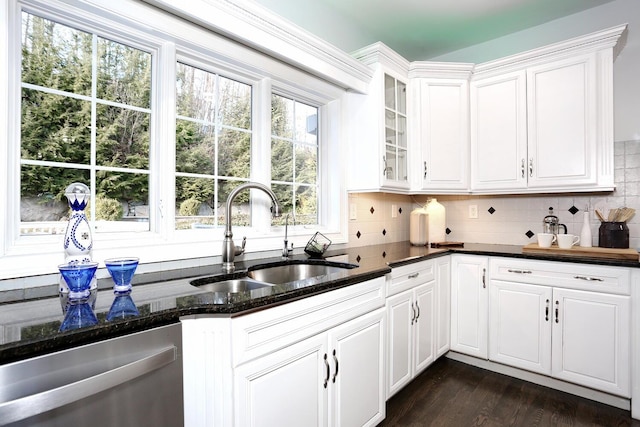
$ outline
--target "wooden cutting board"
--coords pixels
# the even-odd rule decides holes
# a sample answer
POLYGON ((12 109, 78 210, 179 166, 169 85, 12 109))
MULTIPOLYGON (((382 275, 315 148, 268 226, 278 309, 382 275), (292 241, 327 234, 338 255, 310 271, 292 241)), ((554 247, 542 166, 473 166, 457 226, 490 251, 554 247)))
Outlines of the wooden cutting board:
POLYGON ((639 261, 639 254, 637 250, 629 248, 625 249, 614 248, 586 247, 574 246, 569 249, 562 249, 554 245, 549 248, 545 248, 539 247, 537 243, 531 243, 523 247, 523 252, 528 253, 569 255, 579 257, 606 258, 609 259, 630 260, 639 261))

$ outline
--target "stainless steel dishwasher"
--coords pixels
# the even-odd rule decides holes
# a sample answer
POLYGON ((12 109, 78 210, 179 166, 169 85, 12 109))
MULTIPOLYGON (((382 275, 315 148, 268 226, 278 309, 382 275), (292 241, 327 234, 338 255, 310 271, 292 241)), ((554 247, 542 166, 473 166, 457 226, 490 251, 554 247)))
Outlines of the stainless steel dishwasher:
POLYGON ((34 427, 47 426, 102 427, 183 426, 182 357, 181 324, 174 324, 22 361, 0 366, 0 425, 13 427, 24 426, 34 427))

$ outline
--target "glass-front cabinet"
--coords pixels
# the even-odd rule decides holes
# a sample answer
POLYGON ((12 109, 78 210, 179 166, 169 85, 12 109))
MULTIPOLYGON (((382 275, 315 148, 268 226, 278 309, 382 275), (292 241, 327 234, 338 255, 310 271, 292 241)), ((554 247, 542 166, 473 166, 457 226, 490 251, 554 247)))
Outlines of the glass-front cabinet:
POLYGON ((407 168, 407 104, 406 100, 407 90, 407 85, 404 83, 387 74, 384 74, 384 94, 385 104, 384 108, 385 120, 385 154, 383 159, 384 165, 384 179, 392 181, 407 181, 408 177, 407 168))
POLYGON ((348 164, 349 191, 390 191, 402 193, 410 191, 409 171, 410 148, 408 130, 410 125, 411 101, 408 97, 408 78, 409 62, 380 42, 353 53, 356 58, 371 68, 372 76, 367 94, 349 92, 347 96, 347 109, 349 116, 345 122, 350 152, 348 164))

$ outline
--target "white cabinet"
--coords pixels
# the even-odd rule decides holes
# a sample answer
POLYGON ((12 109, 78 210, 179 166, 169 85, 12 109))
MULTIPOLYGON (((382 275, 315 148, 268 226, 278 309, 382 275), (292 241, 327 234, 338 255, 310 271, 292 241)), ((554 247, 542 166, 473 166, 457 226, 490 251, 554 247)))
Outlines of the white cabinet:
POLYGON ((410 113, 409 109, 407 72, 409 63, 382 43, 377 43, 354 53, 355 57, 371 67, 374 71, 367 95, 352 93, 346 94, 347 106, 349 113, 347 130, 350 151, 349 180, 349 191, 391 190, 401 192, 409 190, 409 140, 408 129, 410 113))
POLYGON ((471 82, 470 92, 471 106, 471 186, 474 191, 501 189, 517 190, 527 188, 527 132, 526 99, 526 74, 523 70, 475 80, 471 82))
POLYGON ((627 270, 608 267, 592 267, 561 263, 529 262, 514 260, 492 259, 491 263, 489 340, 490 344, 489 360, 528 370, 624 397, 630 397, 630 296, 593 291, 598 289, 590 283, 599 283, 603 286, 610 286, 614 292, 624 293, 629 279, 627 270), (553 284, 567 283, 575 289, 558 288, 553 284))
POLYGON ((414 113, 418 119, 412 122, 414 131, 416 152, 421 153, 421 157, 416 156, 413 162, 417 162, 414 189, 434 192, 468 192, 469 188, 469 78, 473 64, 453 64, 424 62, 412 63, 410 72, 412 92, 416 91, 417 106, 414 113))
POLYGON ((281 350, 240 366, 236 371, 236 418, 238 426, 355 426, 375 426, 384 418, 384 357, 383 353, 384 309, 380 309, 281 350))
POLYGON ((431 363, 435 360, 435 347, 434 343, 435 329, 435 282, 432 280, 415 288, 387 298, 388 333, 387 342, 388 347, 387 388, 387 399, 403 387, 431 363))
POLYGON ((613 68, 613 48, 626 26, 622 26, 498 60, 477 65, 471 83, 471 191, 479 193, 566 191, 609 191, 613 189, 613 128, 612 124, 613 68))
POLYGON ((376 425, 384 418, 385 398, 384 382, 386 318, 384 289, 385 279, 381 277, 237 317, 195 315, 181 318, 183 335, 185 426, 256 426, 260 425, 351 426, 376 425))
POLYGON ((488 297, 487 280, 488 258, 481 256, 454 254, 451 258, 451 341, 450 348, 454 351, 486 359, 488 355, 488 297))
POLYGON ((450 312, 450 285, 451 257, 447 256, 397 267, 394 267, 387 281, 387 350, 386 387, 387 399, 397 392, 439 357, 449 350, 450 312))
POLYGON ((435 357, 436 359, 448 352, 450 348, 451 300, 451 256, 445 256, 434 259, 435 271, 436 301, 435 308, 436 316, 435 329, 435 357))

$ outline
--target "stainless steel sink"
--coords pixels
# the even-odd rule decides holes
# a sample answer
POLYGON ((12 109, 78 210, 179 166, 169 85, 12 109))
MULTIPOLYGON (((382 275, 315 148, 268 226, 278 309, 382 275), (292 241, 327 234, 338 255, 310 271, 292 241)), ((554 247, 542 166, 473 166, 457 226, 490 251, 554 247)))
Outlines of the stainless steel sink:
POLYGON ((272 286, 272 284, 258 281, 247 278, 234 279, 221 281, 216 282, 214 277, 197 279, 190 282, 190 284, 197 287, 201 290, 210 292, 233 293, 245 292, 272 286))
POLYGON ((281 265, 259 267, 248 272, 249 277, 259 281, 275 284, 281 284, 308 279, 316 277, 325 276, 345 271, 349 269, 357 267, 357 265, 347 264, 327 264, 305 263, 288 263, 281 265))

